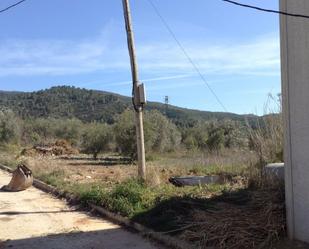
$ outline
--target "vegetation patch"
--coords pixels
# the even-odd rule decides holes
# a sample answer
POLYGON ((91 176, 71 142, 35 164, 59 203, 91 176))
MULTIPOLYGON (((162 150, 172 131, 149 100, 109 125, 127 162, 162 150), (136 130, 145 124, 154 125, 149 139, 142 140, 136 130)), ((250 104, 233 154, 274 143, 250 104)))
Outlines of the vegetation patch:
POLYGON ((36 173, 35 176, 39 179, 46 183, 55 187, 58 187, 59 189, 64 187, 64 180, 63 180, 65 175, 65 171, 60 169, 47 173, 36 173))

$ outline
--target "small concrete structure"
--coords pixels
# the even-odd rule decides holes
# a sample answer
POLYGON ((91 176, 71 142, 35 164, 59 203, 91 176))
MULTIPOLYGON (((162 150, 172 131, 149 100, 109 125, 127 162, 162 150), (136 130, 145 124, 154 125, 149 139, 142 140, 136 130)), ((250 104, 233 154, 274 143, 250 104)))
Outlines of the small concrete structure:
MULTIPOLYGON (((284 158, 285 166, 285 188, 287 213, 288 233, 290 238, 309 242, 309 19, 304 18, 281 15, 280 21, 281 29, 281 54, 282 76, 282 91, 284 122, 285 138, 284 158)), ((280 0, 280 10, 285 12, 309 15, 309 0, 280 0)))
POLYGON ((272 164, 267 164, 265 167, 265 174, 268 176, 276 178, 284 181, 285 176, 284 173, 284 163, 270 163, 272 164))

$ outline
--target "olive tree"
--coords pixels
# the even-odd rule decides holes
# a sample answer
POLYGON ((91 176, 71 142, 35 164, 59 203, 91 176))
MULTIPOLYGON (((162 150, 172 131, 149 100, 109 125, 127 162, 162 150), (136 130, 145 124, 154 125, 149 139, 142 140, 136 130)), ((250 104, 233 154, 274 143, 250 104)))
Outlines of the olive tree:
POLYGON ((83 125, 82 121, 81 121, 77 119, 60 119, 56 125, 55 124, 54 133, 55 137, 69 141, 74 144, 78 144, 80 138, 83 125))
POLYGON ((179 146, 181 141, 181 135, 176 126, 168 119, 158 111, 154 110, 155 111, 146 112, 145 117, 145 138, 146 148, 152 151, 163 152, 171 151, 179 146))
POLYGON ((112 140, 112 131, 110 127, 108 125, 100 123, 90 123, 86 128, 82 136, 82 147, 84 152, 88 154, 92 154, 95 160, 96 160, 99 153, 105 150, 108 150, 110 144, 112 140))
MULTIPOLYGON (((158 111, 151 111, 145 112, 144 121, 144 127, 145 145, 146 151, 156 151, 160 152, 171 151, 179 146, 181 139, 181 135, 177 128, 174 124, 158 111)), ((114 131, 116 143, 118 148, 121 153, 128 155, 132 157, 136 157, 136 135, 134 117, 134 113, 130 110, 125 110, 122 114, 118 116, 116 123, 114 126, 114 131)))
POLYGON ((84 124, 80 120, 73 118, 74 119, 56 118, 38 118, 36 119, 29 119, 25 120, 24 125, 24 129, 23 136, 24 142, 29 143, 45 143, 50 140, 59 139, 64 139, 75 145, 80 145, 81 135, 84 124))
POLYGON ((187 128, 183 130, 182 139, 182 141, 186 148, 190 150, 200 149, 204 149, 208 148, 207 142, 209 137, 209 134, 207 125, 203 122, 197 122, 193 127, 187 128))
POLYGON ((21 120, 10 110, 6 109, 2 109, 1 111, 0 109, 0 142, 3 143, 8 143, 13 142, 11 143, 16 143, 20 141, 21 133, 21 120))
POLYGON ((219 151, 223 148, 243 147, 246 146, 247 140, 246 138, 247 134, 245 127, 240 122, 229 120, 228 119, 219 121, 215 120, 207 121, 201 122, 203 121, 198 122, 192 127, 184 129, 182 135, 182 141, 187 149, 196 149, 214 151, 219 151))
POLYGON ((134 114, 131 110, 126 110, 116 118, 116 122, 114 126, 114 132, 116 144, 118 149, 120 153, 131 156, 132 157, 136 157, 136 134, 134 122, 134 114))

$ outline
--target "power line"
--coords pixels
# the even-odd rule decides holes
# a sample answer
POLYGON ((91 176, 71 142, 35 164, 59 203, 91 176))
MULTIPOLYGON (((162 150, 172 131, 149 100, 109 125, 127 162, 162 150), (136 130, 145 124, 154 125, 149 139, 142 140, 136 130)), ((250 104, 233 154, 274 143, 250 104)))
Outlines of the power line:
POLYGON ((309 16, 307 15, 292 13, 270 9, 263 8, 251 5, 245 4, 240 3, 235 1, 229 0, 222 0, 222 1, 239 6, 247 8, 255 9, 256 10, 265 12, 278 14, 287 16, 298 17, 302 18, 309 19, 309 16))
POLYGON ((166 21, 160 13, 157 7, 153 4, 152 0, 148 0, 148 1, 163 24, 168 31, 171 35, 179 47, 182 51, 185 56, 193 67, 201 79, 207 86, 208 88, 225 112, 227 112, 227 109, 219 98, 215 92, 206 80, 202 73, 201 72, 198 67, 187 52, 184 47, 181 43, 177 38, 175 34, 167 23, 166 21))
POLYGON ((0 13, 2 13, 9 10, 10 9, 26 1, 27 0, 22 0, 18 2, 16 2, 16 3, 9 6, 1 10, 0 9, 0 13))

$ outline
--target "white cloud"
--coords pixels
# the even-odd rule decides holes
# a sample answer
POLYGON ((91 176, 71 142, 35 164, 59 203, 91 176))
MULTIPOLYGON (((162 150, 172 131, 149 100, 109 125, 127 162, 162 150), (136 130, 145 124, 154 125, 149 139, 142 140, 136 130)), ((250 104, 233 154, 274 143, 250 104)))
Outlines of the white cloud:
POLYGON ((1 55, 0 60, 0 76, 11 75, 38 75, 51 74, 55 75, 70 74, 75 74, 104 70, 110 66, 104 63, 104 57, 107 53, 107 48, 102 39, 98 39, 94 41, 83 41, 77 42, 67 41, 49 40, 45 41, 39 40, 24 41, 12 40, 6 42, 0 45, 0 51, 1 55))
MULTIPOLYGON (((139 81, 144 82, 155 82, 172 80, 190 78, 195 75, 189 74, 179 74, 177 75, 171 75, 158 77, 150 78, 143 78, 139 81)), ((106 82, 104 83, 104 87, 109 86, 128 86, 132 84, 132 80, 127 80, 129 81, 113 82, 106 82)), ((87 87, 92 86, 99 83, 102 83, 102 80, 95 80, 97 81, 92 81, 82 84, 77 84, 81 87, 87 87)))
MULTIPOLYGON (((203 73, 210 74, 226 74, 271 75, 278 75, 280 66, 280 53, 279 38, 275 35, 261 38, 241 44, 223 44, 219 45, 185 44, 187 52, 191 58, 203 73)), ((141 68, 148 70, 186 70, 186 71, 194 69, 179 47, 174 44, 154 45, 141 47, 139 52, 141 56, 141 68)))
MULTIPOLYGON (((17 76, 30 75, 58 75, 90 73, 98 71, 103 72, 113 70, 121 71, 125 70, 129 70, 129 62, 125 44, 113 43, 103 35, 94 39, 74 41, 60 40, 8 40, 0 44, 0 76, 4 76, 13 75, 17 76)), ((204 74, 237 74, 260 75, 279 75, 280 58, 279 53, 279 41, 277 35, 273 35, 264 37, 239 44, 225 43, 215 45, 197 44, 193 42, 184 44, 188 53, 192 59, 204 74)), ((157 77, 163 75, 163 79, 176 76, 180 74, 190 74, 194 73, 192 66, 175 43, 162 43, 158 44, 139 44, 137 47, 140 69, 143 73, 157 77)))

